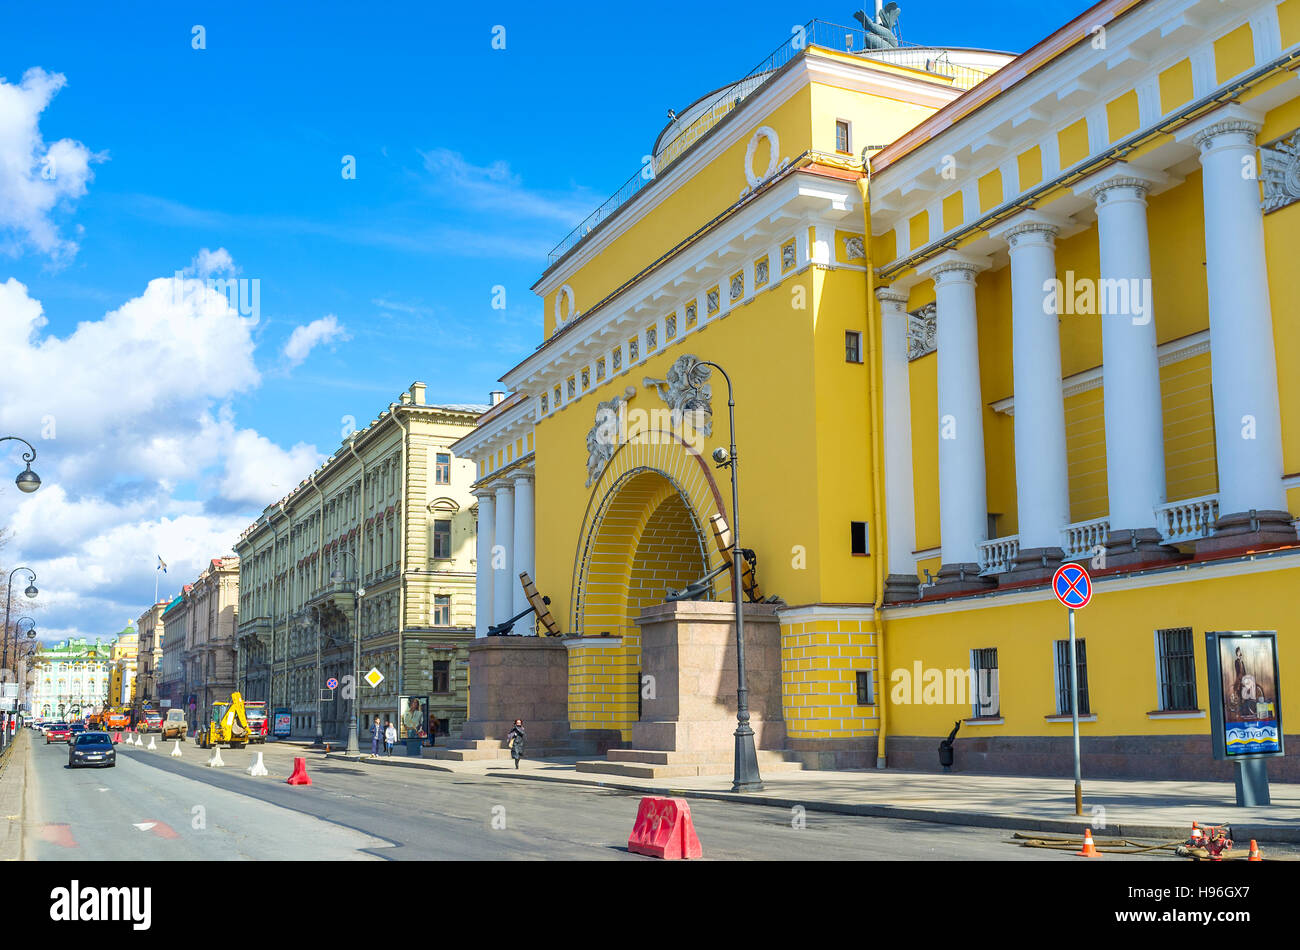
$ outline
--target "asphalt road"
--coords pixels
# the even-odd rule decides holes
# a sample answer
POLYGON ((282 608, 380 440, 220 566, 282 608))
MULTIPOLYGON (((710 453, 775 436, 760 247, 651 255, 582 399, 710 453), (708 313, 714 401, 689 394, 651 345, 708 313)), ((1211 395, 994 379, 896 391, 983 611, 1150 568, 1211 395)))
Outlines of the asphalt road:
MULTIPOLYGON (((254 755, 247 750, 222 750, 226 768, 204 767, 208 754, 185 742, 181 759, 168 757, 170 742, 156 751, 119 748, 116 768, 68 770, 66 745, 34 743, 30 752, 24 858, 44 860, 151 859, 460 860, 652 860, 625 850, 640 799, 636 794, 578 786, 339 762, 307 755, 312 787, 285 785, 296 747, 272 744, 262 749, 271 776, 254 778, 245 772, 254 755)), ((1074 855, 1011 846, 1007 832, 909 821, 808 813, 799 821, 786 809, 693 799, 690 808, 707 860, 988 860, 1071 861, 1074 855)))

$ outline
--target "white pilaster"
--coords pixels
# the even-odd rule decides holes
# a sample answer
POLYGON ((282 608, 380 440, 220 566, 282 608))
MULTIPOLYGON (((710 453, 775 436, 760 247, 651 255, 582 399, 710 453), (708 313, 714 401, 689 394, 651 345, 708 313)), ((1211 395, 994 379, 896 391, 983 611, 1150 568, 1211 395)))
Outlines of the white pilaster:
POLYGON ((494 518, 495 500, 491 491, 475 491, 475 495, 478 499, 478 512, 476 542, 476 637, 486 636, 488 628, 494 621, 494 613, 492 557, 491 552, 494 541, 494 518))
POLYGON ((1120 162, 1086 184, 1097 208, 1100 258, 1100 282, 1097 295, 1102 324, 1104 410, 1110 530, 1156 529, 1155 509, 1166 501, 1163 417, 1153 300, 1146 195, 1158 177, 1120 162))
POLYGON ((1059 230, 1055 222, 1032 210, 1015 218, 995 234, 1008 242, 1011 261, 1013 377, 1016 410, 1014 421, 1019 549, 1061 548, 1061 529, 1070 522, 1067 461, 1058 316, 1054 307, 1049 309, 1049 293, 1057 277, 1054 240, 1059 230))
POLYGON ((924 274, 935 281, 938 373, 937 391, 939 434, 938 448, 942 561, 943 566, 978 564, 980 543, 987 540, 987 508, 982 396, 980 388, 975 285, 976 272, 984 267, 953 252, 937 257, 924 274))
POLYGON ((877 290, 882 312, 882 341, 884 444, 884 467, 887 522, 887 573, 893 575, 915 575, 915 535, 912 442, 910 412, 907 294, 887 288, 877 290))
POLYGON ((531 471, 514 474, 514 543, 513 550, 514 560, 512 576, 516 582, 512 585, 513 595, 512 616, 529 607, 522 585, 518 581, 518 574, 525 571, 535 579, 534 560, 534 496, 533 475, 531 471))
POLYGON ((493 595, 494 599, 493 624, 499 624, 512 617, 513 589, 519 585, 514 570, 514 495, 513 486, 501 483, 495 490, 496 512, 493 560, 502 566, 493 570, 493 595))
POLYGON ((1180 131, 1180 139, 1191 139, 1200 152, 1205 214, 1206 260, 1220 516, 1251 511, 1286 511, 1276 362, 1259 185, 1256 177, 1244 173, 1257 167, 1256 139, 1263 117, 1233 104, 1180 131))

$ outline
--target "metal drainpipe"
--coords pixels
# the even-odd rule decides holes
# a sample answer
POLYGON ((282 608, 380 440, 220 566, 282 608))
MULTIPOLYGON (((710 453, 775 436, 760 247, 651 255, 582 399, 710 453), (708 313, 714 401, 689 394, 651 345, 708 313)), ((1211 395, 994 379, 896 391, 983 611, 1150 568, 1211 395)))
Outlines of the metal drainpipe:
POLYGON ((392 403, 393 415, 402 430, 399 500, 399 535, 398 540, 400 548, 399 563, 399 599, 397 645, 397 692, 399 696, 403 694, 403 645, 403 635, 405 626, 406 576, 406 560, 407 538, 406 521, 407 479, 409 430, 403 417, 397 411, 401 406, 392 403))
POLYGON ((885 522, 888 514, 882 500, 883 461, 882 442, 883 414, 880 405, 878 361, 882 358, 876 335, 881 328, 876 316, 875 275, 871 260, 870 241, 872 232, 870 216, 870 197, 871 165, 864 149, 863 156, 863 177, 857 181, 862 201, 865 226, 864 252, 867 256, 867 359, 869 370, 869 405, 871 433, 873 506, 875 510, 874 525, 875 595, 873 605, 873 619, 876 632, 877 659, 876 666, 880 676, 880 685, 876 692, 879 715, 877 737, 876 768, 886 768, 888 715, 888 693, 885 687, 886 655, 885 619, 883 609, 885 577, 885 522))
MULTIPOLYGON (((357 571, 356 586, 358 590, 363 587, 364 567, 364 534, 366 467, 364 461, 354 447, 358 437, 355 431, 348 442, 349 449, 361 467, 360 492, 358 500, 357 527, 358 534, 354 555, 355 566, 357 571)), ((360 670, 353 670, 354 701, 359 712, 361 695, 359 678, 360 670)), ((355 608, 356 637, 359 645, 361 641, 360 616, 360 599, 358 595, 355 608)), ((358 646, 356 655, 359 655, 360 647, 358 646)), ((358 736, 358 744, 362 738, 358 736)), ((360 720, 358 715, 357 719, 358 725, 360 720)))

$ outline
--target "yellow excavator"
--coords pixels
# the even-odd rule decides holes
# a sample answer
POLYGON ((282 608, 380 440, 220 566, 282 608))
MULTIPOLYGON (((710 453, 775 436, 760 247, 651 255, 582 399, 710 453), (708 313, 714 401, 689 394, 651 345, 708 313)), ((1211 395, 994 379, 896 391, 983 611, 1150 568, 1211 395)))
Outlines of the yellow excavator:
POLYGON ((230 702, 218 701, 213 703, 209 721, 201 725, 197 738, 200 748, 206 749, 218 745, 227 745, 233 748, 242 748, 249 742, 253 733, 248 721, 242 696, 239 692, 232 692, 230 702))

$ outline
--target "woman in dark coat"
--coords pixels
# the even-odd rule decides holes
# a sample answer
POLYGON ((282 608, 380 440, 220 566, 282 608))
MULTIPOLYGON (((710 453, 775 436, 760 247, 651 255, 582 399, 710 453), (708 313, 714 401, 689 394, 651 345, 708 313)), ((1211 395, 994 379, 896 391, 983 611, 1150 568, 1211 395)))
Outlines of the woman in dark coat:
POLYGON ((524 753, 525 739, 525 730, 521 719, 516 719, 512 728, 507 734, 506 738, 509 745, 516 769, 518 769, 520 761, 524 753))

